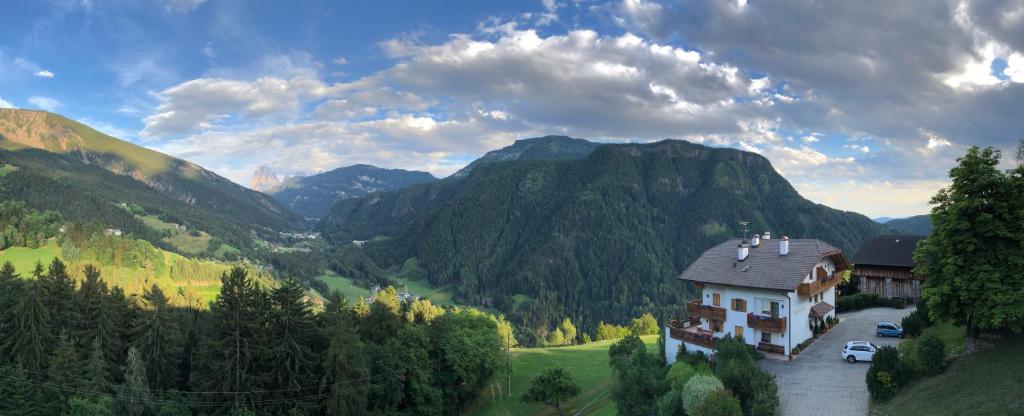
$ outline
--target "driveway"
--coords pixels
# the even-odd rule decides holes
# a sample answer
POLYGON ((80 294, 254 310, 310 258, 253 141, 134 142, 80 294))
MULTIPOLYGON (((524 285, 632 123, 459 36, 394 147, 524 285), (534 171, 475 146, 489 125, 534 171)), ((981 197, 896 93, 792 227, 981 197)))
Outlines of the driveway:
POLYGON ((850 364, 841 359, 840 353, 846 342, 854 340, 866 340, 881 346, 897 344, 898 338, 875 338, 875 330, 878 320, 888 320, 898 323, 914 309, 871 308, 863 310, 839 314, 840 323, 827 334, 818 339, 791 362, 771 359, 760 360, 760 366, 775 375, 779 390, 781 416, 843 415, 860 416, 867 415, 869 398, 865 382, 865 375, 870 364, 865 362, 850 364))

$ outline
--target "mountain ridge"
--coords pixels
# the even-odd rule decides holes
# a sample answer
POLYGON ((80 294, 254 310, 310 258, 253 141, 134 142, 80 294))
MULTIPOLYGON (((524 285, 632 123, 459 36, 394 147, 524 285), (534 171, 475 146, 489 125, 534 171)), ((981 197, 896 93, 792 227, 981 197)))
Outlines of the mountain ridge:
POLYGON ((833 209, 804 199, 761 155, 734 149, 714 148, 688 142, 668 140, 649 144, 607 144, 598 146, 583 159, 523 160, 480 164, 464 178, 413 186, 401 191, 373 194, 364 199, 340 201, 318 225, 325 235, 337 243, 391 236, 364 244, 367 252, 381 267, 390 267, 416 257, 431 284, 456 288, 462 301, 489 299, 517 323, 537 331, 545 330, 560 316, 569 316, 583 328, 592 329, 599 321, 620 322, 645 311, 664 316, 679 316, 682 312, 679 301, 692 295, 690 288, 674 279, 683 268, 708 248, 731 236, 740 235, 739 221, 750 221, 753 233, 768 230, 779 236, 818 237, 851 253, 864 240, 888 231, 861 214, 833 209))
POLYGON ((398 169, 382 168, 366 164, 355 164, 308 176, 290 177, 277 186, 265 191, 270 195, 296 212, 308 218, 323 218, 337 200, 363 197, 371 193, 399 190, 411 185, 436 181, 434 176, 426 172, 398 169))

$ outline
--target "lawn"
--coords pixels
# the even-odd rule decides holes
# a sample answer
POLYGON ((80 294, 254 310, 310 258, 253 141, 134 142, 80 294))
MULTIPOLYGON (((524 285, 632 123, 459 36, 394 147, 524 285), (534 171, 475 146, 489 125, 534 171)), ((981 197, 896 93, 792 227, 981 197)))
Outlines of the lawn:
MULTIPOLYGON (((317 279, 325 283, 331 291, 337 291, 341 292, 345 299, 349 301, 350 303, 360 298, 369 298, 370 291, 354 284, 351 279, 336 274, 332 271, 328 270, 324 274, 317 277, 317 279)), ((328 294, 322 294, 325 296, 328 294)))
MULTIPOLYGON (((147 215, 145 216, 137 216, 144 224, 153 229, 159 231, 168 231, 171 236, 162 238, 163 241, 171 245, 181 252, 192 255, 204 254, 207 250, 212 236, 200 230, 196 236, 192 235, 192 230, 185 230, 177 228, 173 224, 165 222, 154 215, 147 215)), ((230 245, 222 244, 214 253, 215 257, 223 259, 227 253, 232 252, 236 254, 241 252, 230 245)))
POLYGON ((0 250, 0 264, 8 261, 12 263, 18 273, 25 277, 30 276, 37 262, 41 262, 45 268, 55 257, 61 258, 60 248, 55 241, 51 241, 46 245, 39 248, 33 249, 25 247, 11 247, 4 250, 0 250))
POLYGON ((1015 335, 1002 340, 994 348, 958 359, 940 375, 916 381, 900 392, 897 396, 873 409, 872 415, 1024 415, 1024 347, 1024 335, 1015 335))
MULTIPOLYGON (((611 396, 615 380, 608 362, 608 347, 616 341, 601 341, 588 344, 564 347, 544 348, 513 348, 512 373, 512 393, 510 398, 507 390, 508 376, 504 369, 499 371, 467 413, 473 415, 556 415, 555 409, 541 404, 523 403, 519 398, 528 387, 530 382, 545 369, 559 367, 565 368, 581 388, 581 393, 572 401, 562 406, 565 414, 608 415, 618 414, 611 396)), ((648 352, 658 354, 657 345, 657 336, 645 336, 644 339, 648 352)))

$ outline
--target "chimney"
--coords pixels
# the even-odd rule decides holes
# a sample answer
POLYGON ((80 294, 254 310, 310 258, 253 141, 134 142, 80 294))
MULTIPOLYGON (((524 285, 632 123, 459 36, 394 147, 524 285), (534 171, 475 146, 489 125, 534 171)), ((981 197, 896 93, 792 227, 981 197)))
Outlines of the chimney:
POLYGON ((765 231, 763 237, 764 240, 769 240, 771 239, 771 235, 770 231, 765 231))
POLYGON ((757 248, 760 244, 760 237, 758 234, 754 234, 751 241, 751 247, 757 248))
POLYGON ((783 236, 780 242, 779 247, 779 254, 780 256, 784 256, 788 254, 789 250, 789 240, 788 236, 783 236))
POLYGON ((747 243, 743 242, 738 245, 737 255, 738 261, 742 261, 746 259, 749 253, 749 247, 747 243))

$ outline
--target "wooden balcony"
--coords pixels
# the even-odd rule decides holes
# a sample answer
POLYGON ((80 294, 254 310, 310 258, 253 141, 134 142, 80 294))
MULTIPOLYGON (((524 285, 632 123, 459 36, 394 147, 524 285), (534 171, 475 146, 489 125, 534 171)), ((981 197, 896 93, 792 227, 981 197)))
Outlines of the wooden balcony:
POLYGON ((688 343, 708 348, 715 349, 715 340, 712 333, 695 326, 686 326, 683 321, 677 321, 673 320, 668 322, 669 330, 669 336, 675 339, 688 343))
POLYGON ((712 319, 721 321, 725 321, 726 317, 726 312, 725 308, 708 305, 703 305, 701 299, 696 299, 687 303, 686 307, 687 311, 690 316, 699 316, 708 319, 712 319))
POLYGON ((817 279, 813 282, 809 283, 801 283, 797 289, 798 296, 813 296, 837 285, 841 279, 835 274, 834 274, 823 279, 821 278, 817 279))
POLYGON ((773 333, 780 333, 785 332, 787 323, 787 318, 783 317, 779 318, 772 318, 771 316, 751 313, 747 313, 747 326, 751 328, 773 333))

